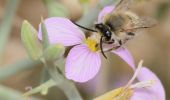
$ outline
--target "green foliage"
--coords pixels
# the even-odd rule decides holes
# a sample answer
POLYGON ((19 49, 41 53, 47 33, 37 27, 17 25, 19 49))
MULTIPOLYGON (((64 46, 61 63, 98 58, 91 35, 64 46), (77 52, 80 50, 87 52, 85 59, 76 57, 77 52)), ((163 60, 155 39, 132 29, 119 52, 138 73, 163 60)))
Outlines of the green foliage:
POLYGON ((37 36, 37 32, 34 28, 29 22, 25 21, 22 23, 21 34, 21 39, 23 43, 23 44, 27 51, 30 57, 34 60, 35 60, 39 59, 42 54, 42 48, 38 40, 37 36))

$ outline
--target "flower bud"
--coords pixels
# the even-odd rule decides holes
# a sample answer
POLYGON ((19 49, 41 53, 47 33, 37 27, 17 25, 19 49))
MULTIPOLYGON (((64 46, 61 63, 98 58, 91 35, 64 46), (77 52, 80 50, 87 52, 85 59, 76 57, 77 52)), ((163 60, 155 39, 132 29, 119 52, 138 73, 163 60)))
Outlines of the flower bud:
POLYGON ((21 39, 23 43, 23 44, 26 49, 28 53, 31 58, 31 59, 35 60, 39 59, 42 54, 42 47, 38 40, 37 36, 37 32, 31 24, 25 20, 22 24, 21 33, 21 39))
POLYGON ((44 56, 46 60, 54 60, 58 58, 59 58, 64 54, 65 50, 64 46, 63 46, 60 44, 54 44, 56 45, 51 45, 47 47, 44 51, 44 56))

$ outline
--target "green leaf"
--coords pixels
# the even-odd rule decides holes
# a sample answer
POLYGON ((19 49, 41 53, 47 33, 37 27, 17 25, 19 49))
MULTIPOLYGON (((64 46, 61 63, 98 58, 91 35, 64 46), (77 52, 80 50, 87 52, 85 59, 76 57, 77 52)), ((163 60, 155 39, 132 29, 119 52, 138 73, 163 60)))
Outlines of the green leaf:
POLYGON ((21 39, 23 43, 23 44, 25 47, 30 57, 34 60, 36 60, 40 58, 41 55, 42 57, 42 48, 38 40, 37 36, 37 32, 31 24, 25 20, 22 24, 21 33, 21 39))
POLYGON ((45 59, 48 60, 54 60, 60 57, 64 54, 65 50, 64 46, 60 45, 61 44, 58 44, 54 45, 50 45, 46 50, 45 48, 44 55, 45 59))

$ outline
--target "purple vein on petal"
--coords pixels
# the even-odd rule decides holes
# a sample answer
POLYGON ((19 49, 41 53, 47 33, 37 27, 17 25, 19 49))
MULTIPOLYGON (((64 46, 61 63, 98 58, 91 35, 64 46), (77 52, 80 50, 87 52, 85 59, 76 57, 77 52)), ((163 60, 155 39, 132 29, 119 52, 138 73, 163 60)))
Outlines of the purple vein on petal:
POLYGON ((90 71, 90 68, 88 68, 88 70, 86 70, 86 66, 90 66, 90 63, 88 58, 89 58, 89 56, 91 56, 90 52, 87 51, 87 54, 86 55, 84 55, 84 57, 82 56, 81 55, 79 57, 83 57, 82 59, 82 65, 79 65, 80 70, 79 73, 78 73, 79 75, 75 74, 76 77, 78 78, 75 78, 75 81, 77 79, 77 80, 80 80, 80 82, 85 82, 85 80, 88 80, 86 78, 88 78, 90 74, 87 73, 91 73, 89 72, 90 71), (89 63, 84 63, 85 61, 89 63), (83 64, 84 63, 84 64, 83 64), (82 66, 82 67, 81 67, 82 66))
MULTIPOLYGON (((75 68, 77 67, 74 67, 77 61, 79 60, 79 63, 83 62, 80 60, 83 59, 84 59, 88 52, 86 52, 85 48, 82 48, 84 47, 79 45, 74 47, 73 47, 68 54, 66 61, 66 74, 67 78, 71 79, 75 77, 74 75, 78 74, 80 71, 79 67, 75 68)), ((78 66, 81 65, 80 63, 78 66)))
POLYGON ((153 91, 149 91, 147 88, 142 88, 138 89, 135 89, 131 98, 131 100, 160 100, 158 99, 157 99, 153 93, 151 92, 153 91))
MULTIPOLYGON (((52 44, 60 43, 64 45, 65 46, 70 46, 78 44, 81 44, 85 38, 85 36, 81 30, 68 19, 64 18, 56 17, 50 17, 52 18, 48 18, 44 21, 45 23, 45 24, 48 34, 51 45, 52 44)), ((39 27, 39 30, 38 37, 41 41, 42 36, 41 27, 40 28, 41 24, 39 27)))
POLYGON ((70 51, 66 60, 66 64, 65 73, 67 78, 70 79, 71 79, 77 82, 85 82, 93 78, 97 73, 98 72, 101 65, 101 63, 99 53, 92 52, 86 47, 88 46, 81 44, 83 45, 78 45, 72 48, 70 51))
POLYGON ((127 49, 123 47, 119 48, 115 50, 112 51, 112 52, 122 58, 134 71, 136 69, 135 66, 134 60, 131 54, 128 50, 129 49, 127 49))

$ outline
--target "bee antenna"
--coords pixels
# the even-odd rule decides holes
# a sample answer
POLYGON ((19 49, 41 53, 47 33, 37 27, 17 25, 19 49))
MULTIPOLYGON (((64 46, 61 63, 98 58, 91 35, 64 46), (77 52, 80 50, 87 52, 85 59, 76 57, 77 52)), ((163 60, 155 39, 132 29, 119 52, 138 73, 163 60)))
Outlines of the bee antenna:
POLYGON ((102 43, 103 37, 104 36, 101 36, 100 41, 100 46, 102 55, 107 59, 107 58, 103 50, 103 45, 102 47, 103 41, 102 43))
POLYGON ((89 31, 96 32, 98 31, 91 29, 90 29, 80 25, 74 22, 73 23, 79 27, 89 31))

